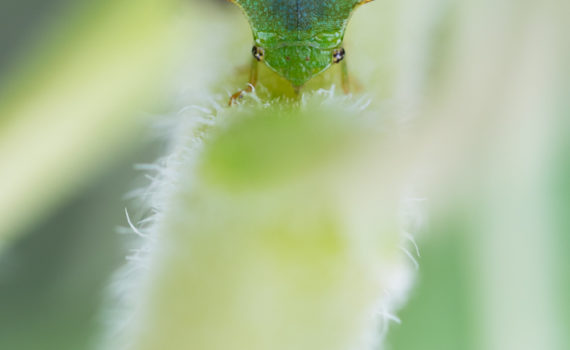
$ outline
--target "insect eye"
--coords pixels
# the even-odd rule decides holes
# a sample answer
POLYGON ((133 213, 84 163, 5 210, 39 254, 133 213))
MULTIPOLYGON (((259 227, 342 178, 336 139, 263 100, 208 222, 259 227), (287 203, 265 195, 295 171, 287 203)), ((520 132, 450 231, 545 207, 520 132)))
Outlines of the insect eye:
POLYGON ((344 58, 345 56, 345 52, 344 48, 339 48, 334 50, 333 51, 333 63, 337 63, 341 62, 344 58))
POLYGON ((259 61, 260 61, 264 58, 265 52, 265 51, 263 48, 255 46, 253 46, 252 51, 252 53, 255 59, 259 61))

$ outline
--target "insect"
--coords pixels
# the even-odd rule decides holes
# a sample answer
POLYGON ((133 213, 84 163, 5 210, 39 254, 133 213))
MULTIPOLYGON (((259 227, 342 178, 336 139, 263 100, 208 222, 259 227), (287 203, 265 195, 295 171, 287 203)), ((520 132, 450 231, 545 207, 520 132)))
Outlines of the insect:
POLYGON ((346 27, 354 8, 374 0, 229 0, 241 7, 250 24, 254 40, 254 45, 252 49, 252 61, 248 86, 230 97, 230 105, 245 94, 253 91, 258 79, 258 65, 261 61, 268 67, 289 81, 297 93, 307 81, 326 70, 334 64, 341 64, 341 74, 343 90, 347 93, 349 89, 348 72, 345 57, 346 53, 342 45, 346 27))

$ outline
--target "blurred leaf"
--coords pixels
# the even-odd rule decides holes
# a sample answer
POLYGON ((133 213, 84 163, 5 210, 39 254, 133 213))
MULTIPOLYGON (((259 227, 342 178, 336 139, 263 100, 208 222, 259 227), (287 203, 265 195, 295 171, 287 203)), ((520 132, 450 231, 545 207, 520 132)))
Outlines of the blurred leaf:
POLYGON ((121 153, 137 138, 141 124, 142 111, 151 102, 157 102, 158 83, 169 65, 169 58, 173 56, 174 28, 173 13, 175 0, 121 0, 96 2, 83 9, 71 22, 60 28, 63 32, 39 49, 33 61, 25 64, 2 92, 0 111, 0 208, 3 218, 0 222, 0 242, 35 219, 49 205, 62 200, 91 173, 100 169, 113 153, 121 153))
POLYGON ((410 301, 398 315, 403 323, 393 325, 388 333, 387 343, 395 350, 420 349, 456 350, 457 349, 472 350, 476 349, 473 328, 475 321, 473 317, 473 304, 468 301, 473 299, 472 290, 471 269, 466 258, 469 253, 464 235, 468 225, 461 221, 461 213, 452 219, 433 226, 425 240, 419 242, 421 247, 420 272, 418 278, 418 285, 414 288, 410 301))

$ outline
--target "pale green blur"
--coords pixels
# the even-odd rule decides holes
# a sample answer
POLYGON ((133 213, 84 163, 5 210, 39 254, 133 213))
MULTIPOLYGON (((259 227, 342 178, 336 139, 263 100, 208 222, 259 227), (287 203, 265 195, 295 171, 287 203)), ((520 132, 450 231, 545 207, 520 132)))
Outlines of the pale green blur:
POLYGON ((184 134, 200 138, 198 130, 205 131, 204 150, 196 149, 192 138, 169 157, 182 163, 173 162, 166 171, 179 171, 175 179, 162 185, 174 191, 163 207, 152 232, 160 241, 150 243, 149 272, 130 297, 137 305, 127 316, 128 330, 108 344, 130 344, 124 349, 220 349, 231 347, 238 349, 286 349, 307 347, 313 349, 343 349, 364 346, 377 327, 371 315, 384 291, 390 288, 390 270, 408 263, 399 254, 398 201, 393 201, 397 187, 386 188, 378 180, 385 176, 381 164, 371 165, 369 148, 382 133, 366 130, 363 121, 356 122, 341 103, 330 102, 330 109, 304 107, 281 110, 254 106, 225 111, 217 116, 215 125, 204 130, 200 126, 184 129, 184 134))
POLYGON ((138 1, 122 0, 75 5, 62 22, 45 29, 35 47, 26 48, 30 56, 21 58, 18 64, 12 63, 11 70, 1 82, 0 92, 0 158, 3 164, 0 174, 0 211, 4 214, 0 224, 0 245, 19 230, 27 228, 52 205, 58 204, 113 158, 109 155, 123 153, 133 145, 146 119, 137 111, 152 106, 161 100, 156 94, 164 94, 165 78, 175 55, 176 32, 175 1, 149 0, 138 1), (150 96, 154 96, 150 104, 145 101, 150 96))

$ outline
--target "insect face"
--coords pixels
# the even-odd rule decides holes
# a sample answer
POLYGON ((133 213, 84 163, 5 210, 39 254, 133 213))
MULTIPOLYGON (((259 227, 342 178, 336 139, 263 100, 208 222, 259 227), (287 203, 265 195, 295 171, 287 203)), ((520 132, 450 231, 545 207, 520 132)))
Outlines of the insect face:
MULTIPOLYGON (((239 5, 244 12, 250 24, 255 44, 251 52, 257 61, 262 61, 271 69, 291 82, 293 86, 297 90, 313 77, 324 71, 333 64, 343 61, 345 57, 345 50, 341 47, 347 23, 354 9, 373 0, 229 0, 239 5)), ((348 92, 348 81, 346 64, 341 69, 344 90, 348 92)), ((256 85, 257 77, 257 71, 258 65, 254 63, 250 81, 250 86, 256 85)), ((234 96, 242 96, 240 92, 234 96)))
POLYGON ((312 46, 304 45, 283 45, 285 46, 269 47, 265 49, 264 63, 270 68, 291 82, 294 87, 298 88, 302 86, 313 77, 327 69, 334 61, 333 49, 324 49, 312 46))

